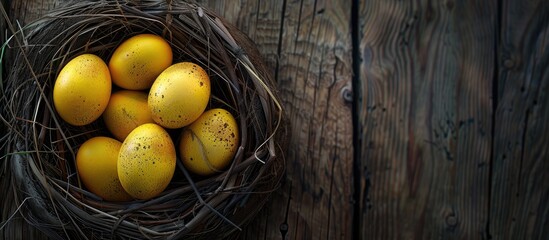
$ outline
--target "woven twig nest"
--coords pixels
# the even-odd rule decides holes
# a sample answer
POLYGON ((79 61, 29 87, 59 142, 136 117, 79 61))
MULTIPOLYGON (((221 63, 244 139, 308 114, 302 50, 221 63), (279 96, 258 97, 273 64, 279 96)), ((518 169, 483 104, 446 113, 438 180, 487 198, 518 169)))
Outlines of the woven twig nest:
POLYGON ((254 45, 246 36, 211 12, 194 4, 177 1, 152 0, 132 1, 79 1, 56 10, 16 32, 8 42, 10 57, 8 77, 2 86, 2 118, 8 133, 0 140, 8 153, 1 169, 16 191, 7 194, 15 194, 23 218, 53 239, 97 239, 102 238, 125 239, 142 239, 219 238, 231 234, 252 219, 264 204, 270 192, 276 189, 284 171, 283 150, 280 143, 283 139, 282 112, 272 80, 254 45), (68 61, 79 54, 92 53, 106 60, 123 40, 140 33, 153 33, 163 37, 173 46, 174 62, 191 61, 200 65, 208 72, 212 81, 212 97, 210 107, 221 105, 233 112, 239 123, 241 139, 240 147, 229 168, 213 177, 197 177, 186 172, 178 160, 176 172, 169 186, 161 195, 149 200, 136 200, 129 202, 108 202, 89 192, 79 182, 75 168, 75 154, 79 146, 90 137, 107 134, 101 119, 82 127, 71 126, 58 117, 52 103, 52 87, 58 73, 68 61))

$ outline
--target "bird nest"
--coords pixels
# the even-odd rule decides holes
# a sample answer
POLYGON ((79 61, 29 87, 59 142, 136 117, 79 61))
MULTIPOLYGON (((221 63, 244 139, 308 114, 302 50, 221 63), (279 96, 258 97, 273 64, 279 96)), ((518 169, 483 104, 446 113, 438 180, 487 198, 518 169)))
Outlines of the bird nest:
POLYGON ((99 1, 78 1, 55 10, 23 28, 10 27, 13 33, 1 50, 8 52, 7 74, 1 86, 2 121, 7 133, 0 141, 6 153, 0 171, 11 184, 19 210, 27 222, 54 239, 142 239, 219 238, 233 234, 251 220, 264 205, 269 194, 277 188, 285 168, 282 152, 285 135, 281 107, 272 78, 252 41, 234 27, 210 11, 195 4, 177 1, 148 0, 134 1, 103 0, 99 1), (161 36, 169 42, 173 50, 174 62, 190 61, 201 65, 209 73, 212 83, 212 96, 209 107, 222 106, 234 113, 239 125, 241 139, 239 148, 230 166, 224 171, 211 177, 198 177, 187 172, 178 159, 175 174, 169 186, 158 196, 149 200, 135 200, 127 202, 108 202, 86 190, 79 181, 75 165, 75 153, 83 142, 95 136, 108 134, 101 119, 85 126, 72 126, 63 121, 55 111, 52 99, 53 86, 57 75, 65 64, 75 56, 85 53, 92 53, 106 60, 123 40, 141 33, 153 33, 161 36))

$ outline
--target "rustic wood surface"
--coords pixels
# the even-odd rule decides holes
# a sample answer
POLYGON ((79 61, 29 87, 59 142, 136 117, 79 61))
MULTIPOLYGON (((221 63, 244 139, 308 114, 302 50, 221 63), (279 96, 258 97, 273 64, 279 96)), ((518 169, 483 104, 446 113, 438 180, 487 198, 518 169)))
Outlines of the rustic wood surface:
POLYGON ((359 9, 360 41, 359 52, 361 60, 360 70, 362 101, 359 117, 363 132, 361 167, 369 172, 368 179, 362 180, 361 191, 370 183, 369 194, 361 193, 361 226, 360 236, 364 239, 467 239, 488 238, 486 230, 488 217, 490 165, 493 114, 492 95, 496 50, 493 45, 496 37, 497 6, 496 1, 456 2, 440 1, 364 1, 359 9))
POLYGON ((549 91, 549 1, 534 1, 522 2, 503 0, 502 5, 500 43, 498 77, 496 88, 497 109, 495 113, 494 147, 490 214, 490 231, 495 239, 505 238, 512 239, 546 239, 549 235, 549 91))
MULTIPOLYGON (((198 0, 198 2, 223 16, 254 40, 276 79, 291 127, 292 136, 287 154, 287 176, 283 185, 272 197, 256 219, 235 238, 255 239, 544 239, 549 235, 549 163, 547 147, 549 143, 549 4, 546 0, 518 1, 505 0, 469 1, 302 0, 232 1, 198 0)), ((24 24, 67 0, 11 0, 10 17, 24 24)), ((41 234, 28 228, 16 214, 0 232, 0 236, 11 239, 23 236, 38 239, 41 234)), ((16 209, 9 198, 2 198, 2 224, 16 209)))

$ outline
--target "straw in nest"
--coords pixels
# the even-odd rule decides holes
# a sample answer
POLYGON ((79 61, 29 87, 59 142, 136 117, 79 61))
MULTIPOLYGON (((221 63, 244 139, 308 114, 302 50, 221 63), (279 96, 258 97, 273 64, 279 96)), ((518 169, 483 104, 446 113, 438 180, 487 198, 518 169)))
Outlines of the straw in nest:
POLYGON ((7 154, 3 158, 0 173, 10 184, 21 214, 28 222, 54 239, 96 239, 100 238, 131 239, 177 239, 190 236, 198 239, 227 236, 248 222, 260 210, 270 192, 277 188, 284 170, 281 143, 286 132, 282 126, 282 111, 272 80, 253 43, 243 34, 206 9, 190 3, 153 0, 131 1, 104 0, 77 2, 56 10, 22 29, 9 26, 14 35, 2 47, 11 54, 2 58, 8 66, 7 80, 2 83, 1 120, 8 133, 0 141, 7 154), (221 106, 233 112, 239 121, 241 136, 240 146, 230 168, 224 172, 209 178, 197 178, 190 175, 179 162, 174 179, 169 187, 159 196, 150 200, 120 203, 104 201, 81 187, 74 166, 75 153, 80 145, 89 138, 107 133, 101 121, 82 127, 70 126, 59 118, 52 106, 52 87, 59 70, 72 58, 83 53, 93 53, 107 60, 116 46, 129 37, 140 33, 154 33, 162 36, 170 42, 174 51, 174 62, 191 61, 201 65, 208 71, 212 80, 212 98, 210 106, 221 106))

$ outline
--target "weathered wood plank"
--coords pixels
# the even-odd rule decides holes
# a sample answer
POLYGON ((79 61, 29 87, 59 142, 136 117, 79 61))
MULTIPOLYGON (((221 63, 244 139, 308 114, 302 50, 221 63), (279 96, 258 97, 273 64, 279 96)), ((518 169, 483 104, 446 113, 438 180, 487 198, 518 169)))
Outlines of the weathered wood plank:
MULTIPOLYGON (((7 28, 6 25, 5 19, 0 13, 0 44, 1 42, 3 46, 4 41, 5 43, 6 37, 5 32, 7 28)), ((6 12, 7 10, 8 12, 9 7, 6 2, 5 0, 0 0, 0 4, 2 5, 6 12)))
POLYGON ((549 234, 549 163, 548 159, 549 125, 549 3, 543 0, 522 2, 503 0, 502 5, 502 14, 500 42, 501 46, 499 64, 499 74, 496 116, 493 171, 490 217, 490 231, 493 239, 546 239, 549 234))
POLYGON ((15 26, 17 26, 17 22, 21 27, 34 20, 41 16, 49 10, 54 8, 59 5, 71 1, 69 0, 45 0, 37 1, 33 0, 25 1, 11 1, 11 6, 10 13, 11 19, 14 23, 15 26))
POLYGON ((353 130, 350 96, 352 75, 350 25, 351 1, 245 1, 226 3, 222 1, 204 1, 209 6, 229 19, 254 40, 266 58, 276 77, 287 115, 291 123, 292 133, 287 159, 287 181, 280 191, 275 192, 272 200, 254 223, 248 227, 242 237, 253 239, 260 237, 267 239, 279 239, 283 236, 289 239, 350 239, 352 230, 353 147, 352 142, 353 130), (281 228, 287 228, 287 234, 284 229, 281 236, 281 228))
MULTIPOLYGON (((7 200, 5 196, 0 199, 0 207, 2 210, 0 213, 0 236, 4 239, 6 235, 3 225, 5 220, 9 218, 14 211, 12 202, 7 200)), ((0 189, 9 189, 9 182, 6 180, 7 178, 4 168, 4 164, 0 164, 0 189)), ((0 43, 3 45, 6 39, 5 37, 6 25, 5 19, 0 12, 0 43)), ((1 85, 3 88, 5 72, 3 60, 0 66, 0 87, 1 85)), ((0 145, 0 156, 4 156, 7 152, 7 150, 5 147, 0 145)), ((6 4, 5 0, 0 0, 1 7, 4 9, 9 9, 6 4)), ((7 131, 3 124, 0 127, 0 132, 3 136, 7 131)), ((3 90, 0 94, 0 99, 4 95, 3 90)))
POLYGON ((488 215, 489 170, 491 149, 492 109, 492 81, 494 77, 495 53, 494 43, 497 18, 497 1, 360 1, 359 19, 361 95, 359 118, 362 125, 361 172, 370 172, 361 180, 359 209, 361 213, 360 232, 362 239, 476 239, 485 238, 488 215))

